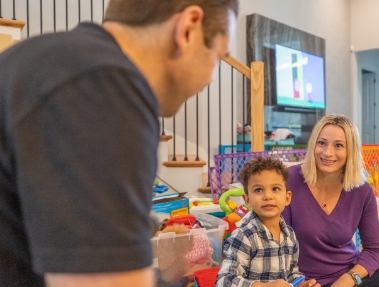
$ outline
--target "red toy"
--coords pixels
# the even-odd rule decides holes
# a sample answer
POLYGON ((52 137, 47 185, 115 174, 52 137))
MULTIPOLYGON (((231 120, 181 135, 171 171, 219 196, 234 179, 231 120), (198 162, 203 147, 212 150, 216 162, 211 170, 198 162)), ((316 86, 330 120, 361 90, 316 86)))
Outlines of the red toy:
POLYGON ((190 229, 193 229, 193 227, 196 222, 197 221, 195 216, 193 215, 177 215, 167 220, 166 225, 166 226, 170 226, 174 224, 183 224, 190 229))
POLYGON ((196 285, 199 287, 214 287, 215 285, 217 275, 220 269, 220 267, 211 267, 213 268, 209 268, 197 271, 194 273, 196 282, 196 285))

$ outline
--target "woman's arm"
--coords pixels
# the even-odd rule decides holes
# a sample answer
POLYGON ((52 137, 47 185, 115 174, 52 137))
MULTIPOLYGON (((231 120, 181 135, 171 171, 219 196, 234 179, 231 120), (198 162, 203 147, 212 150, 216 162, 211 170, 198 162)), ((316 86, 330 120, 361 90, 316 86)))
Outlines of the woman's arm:
POLYGON ((357 267, 357 273, 361 275, 359 272, 367 272, 367 274, 362 274, 361 279, 368 274, 368 275, 372 276, 379 267, 379 225, 377 204, 376 199, 372 190, 370 186, 370 189, 366 197, 364 204, 362 215, 360 219, 358 227, 359 231, 362 248, 360 253, 353 263, 356 265, 360 265, 360 267, 357 267), (365 271, 362 271, 361 268, 365 269, 365 271))
MULTIPOLYGON (((355 264, 351 270, 362 278, 373 274, 379 267, 379 225, 377 205, 375 196, 371 188, 367 192, 367 194, 362 194, 362 196, 367 196, 364 202, 363 211, 358 226, 362 247, 362 249, 360 253, 353 263, 355 264)), ((355 286, 355 282, 353 278, 350 274, 344 273, 331 287, 344 287, 355 286)), ((360 189, 367 188, 367 185, 363 185, 360 189)))
MULTIPOLYGON (((347 273, 345 273, 336 281, 330 286, 333 287, 352 287, 356 286, 356 283, 351 275, 347 273)), ((362 266, 358 264, 351 269, 355 274, 356 273, 362 278, 368 275, 368 273, 366 269, 362 266)))

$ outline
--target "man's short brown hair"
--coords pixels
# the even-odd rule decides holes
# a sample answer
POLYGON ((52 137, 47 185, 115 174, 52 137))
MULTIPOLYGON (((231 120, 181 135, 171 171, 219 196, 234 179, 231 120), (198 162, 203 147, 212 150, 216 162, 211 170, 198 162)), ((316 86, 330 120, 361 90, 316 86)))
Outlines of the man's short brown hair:
POLYGON ((204 42, 207 47, 211 47, 214 36, 219 33, 227 36, 228 30, 228 13, 233 12, 237 17, 238 11, 238 0, 110 0, 108 6, 105 16, 104 22, 109 21, 117 22, 125 24, 129 26, 146 26, 161 23, 167 20, 173 15, 182 11, 187 7, 192 5, 196 5, 202 8, 204 12, 203 26, 204 30, 204 42))
POLYGON ((240 180, 244 188, 245 193, 248 194, 248 184, 249 178, 253 175, 258 174, 263 171, 269 170, 273 170, 282 176, 285 183, 287 189, 287 182, 289 174, 288 170, 282 162, 278 159, 270 157, 256 156, 249 162, 245 164, 240 173, 240 180))

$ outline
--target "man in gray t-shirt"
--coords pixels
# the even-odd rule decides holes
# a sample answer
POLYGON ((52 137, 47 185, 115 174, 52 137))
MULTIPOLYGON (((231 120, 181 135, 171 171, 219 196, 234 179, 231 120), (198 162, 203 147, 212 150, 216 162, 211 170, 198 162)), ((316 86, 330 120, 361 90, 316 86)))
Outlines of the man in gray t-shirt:
POLYGON ((156 171, 156 155, 159 138, 158 116, 172 116, 186 99, 203 89, 211 80, 213 70, 219 61, 226 55, 237 12, 238 0, 185 0, 169 1, 147 0, 110 0, 103 25, 81 24, 70 32, 51 34, 25 40, 0 55, 0 190, 0 285, 9 287, 28 286, 76 286, 85 287, 116 286, 151 287, 154 283, 150 240, 149 211, 151 207, 152 186, 156 171))

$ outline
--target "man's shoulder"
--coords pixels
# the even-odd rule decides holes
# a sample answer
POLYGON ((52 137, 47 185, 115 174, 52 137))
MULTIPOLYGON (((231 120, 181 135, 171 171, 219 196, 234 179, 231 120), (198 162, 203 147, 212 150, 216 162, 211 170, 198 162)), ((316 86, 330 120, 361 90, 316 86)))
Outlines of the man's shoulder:
POLYGON ((147 85, 142 74, 138 69, 123 52, 112 36, 104 29, 98 25, 90 23, 81 23, 73 30, 66 32, 60 32, 42 35, 25 40, 7 50, 0 55, 0 65, 4 68, 0 72, 0 79, 1 84, 14 82, 14 80, 23 84, 19 88, 20 97, 28 91, 34 91, 35 98, 38 102, 38 96, 45 95, 59 87, 63 87, 64 85, 72 80, 76 80, 96 73, 101 73, 109 75, 111 71, 120 75, 126 82, 128 78, 132 79, 129 83, 135 83, 138 78, 142 84, 138 87, 143 87, 147 85), (124 77, 127 73, 128 77, 124 77))
MULTIPOLYGON (((138 71, 129 59, 123 52, 113 37, 104 29, 98 25, 90 23, 82 23, 73 30, 68 33, 64 33, 62 39, 58 39, 52 38, 48 45, 56 47, 56 57, 62 57, 62 59, 66 59, 70 65, 74 65, 79 72, 83 72, 103 66, 120 68, 125 69, 131 72, 138 71)), ((64 68, 71 68, 65 65, 65 62, 61 62, 64 68)))
POLYGON ((133 65, 122 51, 111 35, 100 26, 92 23, 81 23, 73 30, 66 32, 49 33, 27 39, 5 51, 3 55, 0 55, 0 62, 3 66, 8 64, 22 74, 27 72, 32 73, 33 77, 40 76, 46 78, 50 76, 57 78, 63 76, 79 74, 99 66, 114 66, 135 69, 133 65), (50 73, 55 69, 59 69, 59 73, 50 73), (38 73, 33 72, 38 69, 38 73))

